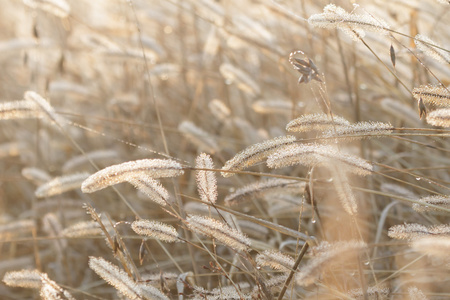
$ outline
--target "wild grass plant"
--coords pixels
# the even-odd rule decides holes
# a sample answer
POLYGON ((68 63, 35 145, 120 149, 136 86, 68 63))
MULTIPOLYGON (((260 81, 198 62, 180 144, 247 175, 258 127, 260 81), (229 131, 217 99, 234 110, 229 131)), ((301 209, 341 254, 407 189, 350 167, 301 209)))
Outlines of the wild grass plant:
POLYGON ((449 1, 341 1, 247 0, 235 1, 191 0, 147 1, 2 0, 0 14, 0 158, 1 176, 0 255, 0 299, 450 299, 450 143, 450 16, 449 1))

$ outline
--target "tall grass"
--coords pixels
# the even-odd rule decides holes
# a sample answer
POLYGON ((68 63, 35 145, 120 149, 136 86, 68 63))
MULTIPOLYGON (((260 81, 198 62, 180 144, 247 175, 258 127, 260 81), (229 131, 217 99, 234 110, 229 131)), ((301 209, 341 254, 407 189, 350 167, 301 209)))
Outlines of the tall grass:
POLYGON ((350 1, 269 0, 255 1, 172 0, 166 1, 2 0, 0 14, 0 165, 1 171, 0 214, 0 299, 251 299, 445 299, 450 297, 450 207, 450 116, 450 30, 449 1, 360 1, 357 5, 350 1))

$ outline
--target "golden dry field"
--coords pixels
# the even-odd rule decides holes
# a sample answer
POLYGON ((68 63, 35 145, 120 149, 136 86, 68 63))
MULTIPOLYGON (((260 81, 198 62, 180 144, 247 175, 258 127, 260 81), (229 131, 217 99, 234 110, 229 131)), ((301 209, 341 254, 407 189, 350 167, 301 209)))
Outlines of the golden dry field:
POLYGON ((0 299, 280 299, 450 299, 450 2, 446 0, 335 0, 173 0, 0 0, 0 299))

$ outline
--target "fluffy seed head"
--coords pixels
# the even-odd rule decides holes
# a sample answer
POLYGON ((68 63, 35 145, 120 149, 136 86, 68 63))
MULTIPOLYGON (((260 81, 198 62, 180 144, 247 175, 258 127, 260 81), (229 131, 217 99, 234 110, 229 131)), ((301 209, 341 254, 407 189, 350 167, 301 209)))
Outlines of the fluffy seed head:
POLYGON ((107 167, 93 174, 84 181, 81 188, 84 193, 91 193, 128 180, 132 181, 134 177, 144 174, 153 178, 172 177, 182 175, 184 172, 181 165, 177 162, 172 160, 156 159, 142 159, 144 160, 139 160, 127 162, 120 164, 107 167))
POLYGON ((31 288, 37 289, 41 288, 42 283, 41 278, 41 273, 37 270, 23 270, 19 271, 8 272, 3 276, 3 281, 6 285, 14 287, 31 288))
MULTIPOLYGON (((216 172, 203 170, 197 170, 196 173, 196 180, 199 193, 202 201, 208 203, 215 203, 217 199, 217 181, 215 173, 216 172)), ((202 153, 197 157, 196 162, 196 168, 203 169, 214 169, 214 165, 212 160, 210 156, 204 153, 202 153)))
POLYGON ((417 34, 414 41, 416 45, 417 48, 421 50, 425 54, 430 57, 444 64, 450 64, 450 55, 447 51, 440 49, 438 44, 429 38, 423 35, 419 34, 417 34))
POLYGON ((159 181, 154 179, 150 176, 146 174, 139 174, 141 175, 133 176, 127 180, 131 184, 137 189, 144 194, 151 200, 157 203, 162 206, 165 206, 170 196, 168 191, 163 187, 159 181))
MULTIPOLYGON (((281 147, 286 146, 295 142, 296 138, 293 136, 282 136, 260 143, 255 144, 247 148, 240 152, 231 159, 226 162, 222 170, 232 171, 236 171, 241 170, 262 161, 281 147)), ((222 172, 222 176, 227 177, 234 175, 234 173, 222 172)))
POLYGON ((178 129, 188 137, 191 142, 197 146, 202 150, 209 153, 214 153, 218 151, 219 147, 214 137, 210 134, 190 121, 184 121, 178 125, 178 129))
POLYGON ((365 30, 384 34, 388 34, 389 26, 384 20, 367 15, 360 15, 347 12, 342 8, 333 4, 330 4, 324 7, 324 13, 312 15, 308 20, 309 24, 315 27, 327 28, 328 29, 338 28, 350 36, 353 40, 357 41, 365 36, 365 30))
POLYGON ((137 234, 151 237, 167 242, 174 242, 178 241, 178 233, 174 227, 164 223, 156 221, 144 220, 139 220, 133 222, 131 227, 137 234))
POLYGON ((295 261, 291 256, 284 254, 278 251, 267 250, 262 253, 257 255, 256 260, 257 265, 262 267, 267 266, 273 269, 278 270, 285 272, 289 272, 293 268, 295 261))
POLYGON ((427 123, 428 123, 434 126, 449 127, 450 127, 450 108, 445 108, 443 109, 438 109, 431 112, 427 115, 426 119, 427 123))
POLYGON ((411 246, 414 250, 427 255, 445 259, 447 259, 450 267, 450 259, 448 255, 450 252, 450 236, 427 236, 423 237, 417 239, 413 241, 411 246))
POLYGON ((40 186, 35 192, 35 196, 39 198, 48 197, 61 194, 68 191, 78 189, 81 187, 82 182, 88 178, 90 174, 82 172, 84 173, 79 173, 73 174, 57 177, 46 183, 40 186))
POLYGON ((27 100, 23 100, 21 101, 16 101, 0 103, 0 120, 18 119, 33 118, 38 118, 42 116, 41 112, 33 101, 27 100))
POLYGON ((388 236, 395 239, 409 240, 412 241, 422 237, 431 236, 448 236, 450 233, 450 225, 441 225, 428 227, 420 224, 416 224, 412 223, 413 224, 407 224, 397 225, 390 227, 388 232, 388 236))
POLYGON ((352 124, 348 126, 343 126, 335 129, 331 129, 327 131, 323 134, 323 137, 330 138, 330 137, 343 138, 349 140, 361 139, 365 138, 374 137, 380 137, 392 134, 393 127, 390 123, 374 122, 357 122, 359 123, 352 124))
POLYGON ((280 168, 300 164, 308 166, 321 165, 329 166, 337 163, 344 169, 342 170, 364 176, 370 174, 373 170, 372 165, 366 161, 358 157, 340 152, 337 148, 330 145, 312 144, 293 144, 282 148, 268 157, 267 164, 269 168, 280 168))
POLYGON ((303 115, 300 117, 289 122, 286 127, 286 130, 290 132, 304 132, 314 130, 321 130, 319 131, 330 129, 336 126, 349 126, 350 122, 343 118, 338 116, 333 116, 333 120, 328 114, 319 113, 317 114, 313 114, 303 115))
POLYGON ((186 220, 188 228, 198 233, 212 237, 224 244, 237 251, 248 251, 251 243, 249 238, 242 233, 230 227, 224 223, 212 218, 195 215, 189 215, 186 220))
POLYGON ((358 253, 367 247, 366 243, 359 241, 347 241, 343 242, 337 242, 332 244, 330 243, 324 242, 310 250, 313 256, 306 265, 302 267, 296 276, 296 283, 302 286, 307 286, 316 282, 319 277, 332 267, 346 261, 354 260, 358 253))
POLYGON ((444 87, 440 86, 430 85, 423 85, 413 89, 412 93, 414 97, 417 101, 422 100, 424 104, 428 105, 432 105, 438 107, 446 107, 450 106, 450 94, 449 90, 444 87))

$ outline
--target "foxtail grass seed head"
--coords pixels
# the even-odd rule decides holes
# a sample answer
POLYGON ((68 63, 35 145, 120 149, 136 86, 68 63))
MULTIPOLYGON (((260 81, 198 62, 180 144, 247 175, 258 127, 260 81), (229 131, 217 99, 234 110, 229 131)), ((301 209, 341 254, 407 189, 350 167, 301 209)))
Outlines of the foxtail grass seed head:
POLYGON ((89 266, 92 270, 109 284, 111 285, 123 295, 128 298, 133 300, 144 299, 153 299, 157 300, 161 299, 168 300, 167 296, 158 290, 154 288, 150 289, 141 284, 137 283, 131 278, 129 277, 127 273, 111 263, 102 258, 92 257, 92 255, 89 259, 89 266))
POLYGON ((365 299, 364 296, 364 292, 365 292, 368 298, 367 299, 373 300, 384 299, 388 299, 389 293, 390 295, 390 290, 388 287, 384 286, 370 286, 372 287, 368 287, 366 291, 362 291, 364 290, 361 288, 352 289, 346 293, 353 299, 357 300, 361 300, 365 299))
POLYGON ((303 115, 300 117, 289 122, 286 127, 286 130, 290 132, 305 132, 315 130, 322 131, 336 127, 341 126, 349 126, 350 122, 343 118, 338 116, 334 116, 332 118, 326 114, 320 113, 315 114, 311 114, 303 115))
POLYGON ((37 93, 33 91, 27 91, 24 95, 25 101, 33 101, 40 111, 46 115, 49 120, 55 123, 59 126, 61 126, 68 123, 68 121, 61 117, 62 116, 57 115, 54 109, 49 103, 49 102, 40 95, 37 93))
POLYGON ((450 53, 447 51, 440 49, 442 47, 435 42, 429 38, 423 35, 419 34, 417 34, 414 39, 417 48, 421 50, 424 54, 436 60, 441 63, 446 64, 450 64, 450 53))
POLYGON ((126 272, 120 269, 116 266, 102 258, 92 257, 92 255, 89 259, 89 267, 98 275, 109 284, 115 288, 122 294, 127 297, 131 299, 140 299, 137 289, 136 283, 130 278, 126 272))
POLYGON ((62 230, 61 235, 62 236, 70 238, 76 238, 94 236, 98 236, 102 235, 102 231, 99 224, 97 222, 93 221, 83 221, 70 226, 71 227, 67 227, 62 230))
POLYGON ((60 18, 65 18, 69 16, 70 12, 70 6, 66 0, 23 0, 23 3, 31 8, 35 9, 39 9, 60 18))
POLYGON ((316 153, 318 147, 321 147, 317 144, 292 144, 282 148, 280 151, 276 151, 268 156, 267 163, 268 168, 281 168, 301 164, 299 165, 312 166, 320 163, 322 159, 316 153))
POLYGON ((345 171, 354 173, 363 176, 370 174, 373 170, 372 165, 366 161, 358 157, 340 152, 337 148, 331 145, 311 144, 294 144, 283 148, 270 155, 267 160, 267 164, 269 168, 280 168, 300 164, 312 167, 312 166, 319 165, 329 166, 338 163, 345 171))
POLYGON ((150 176, 146 174, 140 174, 142 175, 131 176, 127 181, 131 184, 137 189, 151 200, 162 206, 165 206, 170 197, 169 192, 163 187, 159 181, 154 179, 150 176))
POLYGON ((449 209, 450 207, 450 196, 448 195, 433 195, 435 196, 430 196, 424 197, 418 200, 419 201, 423 203, 423 205, 415 203, 412 206, 415 211, 419 212, 434 211, 438 211, 438 209, 434 207, 429 206, 426 204, 430 204, 449 209))
MULTIPOLYGON (((293 136, 282 136, 276 138, 259 143, 253 145, 247 148, 240 152, 231 159, 226 162, 222 170, 231 171, 239 171, 244 169, 264 160, 270 155, 280 148, 294 143, 297 139, 293 136)), ((222 177, 229 177, 235 174, 234 173, 222 172, 222 177)))
POLYGON ((48 236, 54 238, 52 241, 55 247, 58 252, 58 254, 62 255, 64 250, 67 248, 68 243, 66 239, 62 238, 60 238, 62 235, 63 228, 61 223, 58 217, 53 213, 48 213, 42 218, 43 228, 45 232, 46 232, 48 236))
POLYGON ((429 298, 425 296, 425 294, 419 289, 415 286, 412 286, 408 288, 408 292, 409 298, 411 300, 428 300, 429 298))
POLYGON ((241 69, 234 66, 228 63, 223 63, 219 69, 221 74, 227 82, 236 84, 239 89, 253 97, 257 96, 262 92, 257 82, 252 79, 246 72, 241 69))
POLYGON ((40 292, 41 299, 46 300, 75 300, 75 298, 67 291, 62 288, 55 282, 49 279, 47 274, 43 273, 41 273, 41 278, 42 284, 40 292))
POLYGON ((330 165, 330 169, 332 176, 333 180, 333 184, 335 188, 338 197, 345 211, 350 215, 355 215, 357 212, 357 208, 358 208, 356 199, 352 189, 349 183, 347 175, 345 172, 342 172, 338 165, 330 165))
POLYGON ((450 127, 450 108, 445 108, 443 109, 438 109, 431 112, 427 115, 426 119, 427 123, 432 124, 430 125, 437 126, 446 127, 446 128, 450 127))
POLYGON ((214 153, 219 150, 219 146, 216 141, 215 137, 205 131, 190 121, 184 121, 178 126, 178 130, 187 136, 190 141, 194 144, 200 149, 206 152, 210 153, 214 153))
POLYGON ((430 105, 438 107, 446 107, 450 106, 450 93, 448 89, 444 87, 440 86, 430 85, 423 85, 413 89, 412 93, 416 100, 418 101, 422 100, 424 104, 428 106, 430 105))
POLYGON ((77 189, 81 189, 80 188, 84 180, 85 180, 89 177, 89 173, 79 173, 61 176, 57 177, 42 185, 38 187, 38 188, 35 192, 35 197, 41 198, 48 197, 61 194, 65 192, 77 189))
POLYGON ((173 177, 181 175, 184 173, 182 166, 177 162, 172 160, 156 159, 144 159, 142 160, 131 161, 120 164, 107 167, 93 174, 84 181, 81 188, 84 193, 91 193, 122 182, 130 180, 133 180, 133 177, 144 174, 153 178, 169 177, 173 177))
POLYGON ((213 238, 222 243, 237 251, 248 251, 251 244, 250 239, 242 233, 234 229, 222 222, 212 218, 195 215, 188 215, 187 220, 186 218, 188 228, 193 231, 213 238))
POLYGON ((196 295, 192 300, 201 300, 208 299, 206 300, 236 299, 241 299, 248 300, 253 299, 250 294, 246 294, 245 291, 250 289, 250 285, 246 282, 239 282, 235 285, 225 286, 213 289, 214 290, 207 290, 201 287, 195 286, 193 288, 196 295))
POLYGON ((20 235, 24 233, 28 233, 31 234, 31 231, 36 228, 36 224, 34 220, 28 219, 23 219, 25 220, 11 221, 0 225, 0 237, 7 236, 15 236, 20 235))
POLYGON ((65 173, 71 172, 73 170, 78 169, 85 166, 85 165, 91 163, 88 161, 100 162, 104 163, 106 161, 112 161, 116 160, 119 156, 118 152, 115 150, 104 149, 106 150, 100 150, 94 151, 77 156, 76 156, 66 161, 62 167, 62 171, 65 173))
POLYGON ((407 224, 397 225, 390 227, 388 232, 388 236, 395 239, 407 240, 411 241, 428 236, 446 236, 450 235, 450 225, 425 226, 420 224, 409 223, 411 224, 407 224))
POLYGON ((42 114, 37 105, 33 101, 27 100, 23 100, 19 101, 6 102, 0 103, 0 120, 18 119, 39 118, 43 115, 42 114))
POLYGON ((316 282, 321 275, 334 266, 339 265, 340 263, 353 261, 357 262, 359 252, 367 248, 367 245, 361 241, 352 240, 352 241, 329 243, 325 242, 316 247, 310 249, 312 255, 313 255, 306 265, 302 267, 295 277, 297 284, 301 286, 307 286, 316 282))
POLYGON ((265 196, 269 196, 275 194, 281 193, 286 194, 299 194, 304 189, 305 183, 292 180, 280 179, 270 179, 268 180, 258 181, 238 189, 233 193, 226 196, 224 200, 227 205, 235 205, 245 201, 265 196))
MULTIPOLYGON (((289 114, 293 111, 294 107, 293 103, 291 101, 285 100, 277 100, 261 99, 261 100, 254 101, 252 105, 252 109, 257 113, 262 114, 285 114, 289 114)), ((304 106, 304 103, 300 102, 297 104, 297 108, 300 108, 304 106)))
MULTIPOLYGON (((198 191, 200 195, 201 200, 206 203, 215 203, 217 199, 218 194, 217 189, 217 182, 216 175, 214 171, 199 170, 196 173, 196 179, 198 191)), ((196 168, 203 169, 215 169, 213 162, 211 158, 208 154, 202 153, 197 157, 196 162, 196 168)))
POLYGON ((214 117, 223 122, 224 122, 230 117, 231 113, 230 109, 228 107, 224 102, 218 99, 214 99, 209 102, 208 107, 210 111, 213 115, 214 117))
POLYGON ((319 27, 329 29, 337 28, 341 30, 346 34, 350 36, 353 40, 357 41, 365 36, 365 30, 382 34, 389 34, 389 25, 384 21, 378 18, 375 18, 369 15, 360 15, 347 12, 342 8, 333 4, 330 4, 324 7, 324 13, 312 15, 308 20, 309 24, 314 27, 319 27))
POLYGON ((37 270, 22 270, 20 271, 14 271, 8 272, 4 275, 3 280, 4 283, 9 286, 14 287, 30 288, 35 289, 40 289, 42 284, 41 277, 41 273, 37 270))
POLYGON ((324 132, 323 137, 328 138, 335 137, 340 139, 349 140, 354 140, 367 138, 374 137, 378 137, 389 136, 392 132, 394 128, 391 124, 387 123, 379 122, 357 122, 359 123, 352 124, 348 126, 343 126, 338 128, 327 130, 329 131, 324 132))
POLYGON ((258 266, 264 267, 266 266, 276 270, 279 270, 285 272, 289 272, 294 267, 295 261, 291 256, 282 253, 278 251, 270 250, 265 250, 264 252, 257 255, 256 258, 256 262, 258 266))
POLYGON ((24 177, 32 182, 37 185, 41 185, 51 180, 52 179, 50 175, 45 171, 44 170, 32 167, 27 167, 29 168, 23 168, 21 172, 22 176, 24 177))
POLYGON ((445 236, 427 236, 418 238, 413 241, 411 245, 414 250, 423 254, 433 257, 441 258, 447 260, 449 268, 450 266, 450 259, 449 255, 450 251, 450 236, 449 235, 445 236))
POLYGON ((156 221, 144 220, 139 220, 133 222, 131 226, 132 228, 137 234, 155 238, 165 242, 171 243, 174 242, 179 241, 179 237, 177 232, 174 227, 164 223, 156 221))

